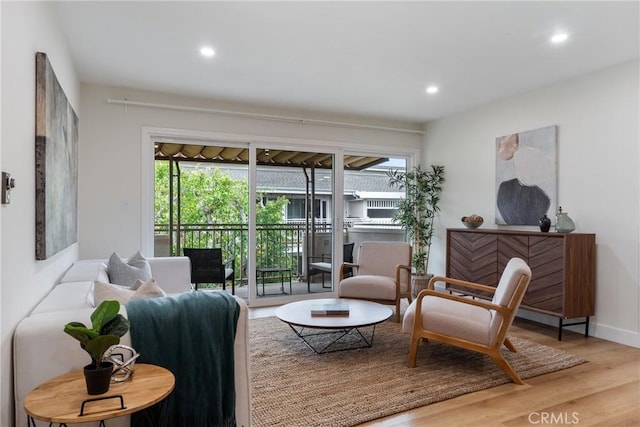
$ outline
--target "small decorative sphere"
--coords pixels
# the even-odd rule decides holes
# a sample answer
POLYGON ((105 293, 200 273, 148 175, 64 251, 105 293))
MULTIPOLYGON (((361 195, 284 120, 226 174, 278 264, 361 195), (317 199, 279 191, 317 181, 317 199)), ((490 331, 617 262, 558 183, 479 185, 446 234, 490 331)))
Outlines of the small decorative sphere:
POLYGON ((461 221, 462 221, 465 226, 470 229, 474 229, 479 227, 479 226, 483 224, 483 219, 481 216, 474 214, 471 215, 462 217, 461 221))

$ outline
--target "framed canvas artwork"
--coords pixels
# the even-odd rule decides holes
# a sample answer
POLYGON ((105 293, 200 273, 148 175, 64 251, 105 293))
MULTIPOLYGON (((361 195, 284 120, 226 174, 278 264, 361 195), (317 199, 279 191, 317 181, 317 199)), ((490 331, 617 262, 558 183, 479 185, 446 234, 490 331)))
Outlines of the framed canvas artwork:
POLYGON ((556 146, 557 126, 550 126, 542 128, 506 135, 496 138, 496 224, 515 225, 538 225, 539 219, 545 215, 552 219, 556 211, 557 199, 557 177, 556 146))
POLYGON ((78 134, 78 119, 63 90, 45 53, 37 52, 36 57, 36 138, 35 142, 36 198, 36 222, 35 251, 37 260, 44 260, 77 241, 78 197, 78 161, 77 156, 78 134))

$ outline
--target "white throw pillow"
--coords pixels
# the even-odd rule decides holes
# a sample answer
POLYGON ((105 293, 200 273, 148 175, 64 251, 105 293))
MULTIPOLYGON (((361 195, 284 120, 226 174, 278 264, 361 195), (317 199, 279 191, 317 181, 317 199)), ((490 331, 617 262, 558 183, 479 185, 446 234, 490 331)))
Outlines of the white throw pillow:
POLYGON ((123 286, 131 286, 138 280, 147 281, 152 278, 151 268, 150 265, 144 256, 138 251, 125 261, 118 254, 114 252, 109 259, 108 264, 108 268, 109 282, 115 284, 123 286))
POLYGON ((166 292, 160 288, 153 278, 139 285, 139 286, 132 296, 131 296, 130 300, 134 300, 148 298, 153 298, 162 297, 166 296, 166 292))
POLYGON ((105 300, 115 300, 125 305, 133 295, 137 291, 131 290, 127 287, 109 283, 105 283, 95 280, 93 288, 93 296, 94 306, 97 306, 105 300))
POLYGON ((105 283, 98 281, 94 282, 93 291, 93 296, 94 306, 99 305, 102 301, 109 300, 115 300, 125 305, 130 300, 161 297, 166 296, 166 293, 157 284, 153 278, 145 282, 140 283, 138 288, 134 290, 129 287, 126 287, 110 283, 105 283))

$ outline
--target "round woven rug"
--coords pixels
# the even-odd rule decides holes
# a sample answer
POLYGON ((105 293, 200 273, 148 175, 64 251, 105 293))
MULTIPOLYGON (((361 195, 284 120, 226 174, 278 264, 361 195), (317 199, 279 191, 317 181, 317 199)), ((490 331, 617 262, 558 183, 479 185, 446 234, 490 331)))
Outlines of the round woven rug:
MULTIPOLYGON (((252 426, 257 427, 352 426, 371 420, 510 382, 505 373, 489 358, 481 354, 433 342, 420 344, 416 369, 407 368, 409 336, 401 333, 401 325, 390 320, 376 326, 373 347, 317 355, 298 338, 288 325, 274 317, 250 319, 251 386, 252 398, 252 426)), ((571 367, 585 362, 582 358, 553 348, 514 337, 509 337, 519 351, 513 354, 504 348, 505 357, 523 379, 571 367)), ((371 334, 372 327, 362 330, 371 334)))

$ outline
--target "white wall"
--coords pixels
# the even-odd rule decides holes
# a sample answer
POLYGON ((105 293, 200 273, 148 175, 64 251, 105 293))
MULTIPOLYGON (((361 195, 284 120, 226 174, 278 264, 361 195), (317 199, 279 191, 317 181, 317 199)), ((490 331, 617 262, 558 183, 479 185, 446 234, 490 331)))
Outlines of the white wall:
MULTIPOLYGON (((80 88, 66 45, 56 24, 51 2, 0 2, 1 44, 0 166, 17 178, 11 204, 0 208, 0 363, 0 426, 10 426, 13 419, 11 341, 15 326, 47 292, 66 268, 78 257, 103 257, 115 250, 128 255, 141 245, 141 129, 146 126, 267 136, 360 145, 365 150, 374 145, 418 150, 424 141, 417 135, 381 131, 291 124, 199 113, 120 106, 106 103, 107 98, 125 98, 154 102, 309 117, 307 113, 225 103, 116 88, 85 85, 80 88), (38 50, 46 52, 80 121, 79 162, 79 243, 45 261, 35 261, 35 183, 34 176, 35 54, 38 50)), ((461 215, 476 213, 485 217, 488 227, 494 218, 494 137, 557 123, 559 127, 559 200, 576 222, 579 231, 596 232, 598 247, 598 284, 595 323, 595 335, 639 346, 639 201, 638 63, 624 65, 481 108, 427 125, 425 163, 439 162, 447 165, 447 180, 431 266, 435 273, 444 273, 444 228, 458 226, 461 215)), ((366 122, 377 125, 403 127, 407 124, 314 114, 313 119, 366 122)))
POLYGON ((79 150, 80 258, 104 257, 116 251, 125 257, 144 246, 141 237, 142 210, 141 173, 142 156, 141 133, 143 128, 163 128, 184 130, 186 134, 196 132, 202 135, 213 132, 266 137, 301 145, 306 142, 317 144, 323 140, 325 145, 344 146, 351 144, 367 152, 378 146, 393 152, 401 148, 419 152, 422 146, 422 135, 414 133, 403 133, 373 129, 361 129, 292 123, 169 109, 130 106, 108 103, 108 99, 115 99, 214 109, 219 109, 347 122, 365 123, 371 125, 420 129, 419 125, 402 123, 374 121, 367 119, 227 103, 119 88, 83 84, 81 99, 83 116, 80 122, 80 134, 83 140, 79 150))
POLYGON ((10 172, 16 181, 16 188, 12 191, 11 204, 1 206, 1 241, 2 267, 0 279, 1 325, 0 347, 1 369, 1 395, 0 426, 9 426, 13 423, 12 362, 11 352, 13 332, 17 324, 48 291, 62 274, 77 257, 77 245, 73 245, 45 261, 35 261, 35 52, 41 51, 46 53, 67 96, 82 121, 82 117, 78 108, 80 87, 63 38, 55 21, 51 3, 35 2, 1 2, 2 105, 1 110, 2 132, 0 152, 1 170, 10 172))
MULTIPOLYGON (((430 266, 434 273, 445 273, 445 240, 447 227, 461 227, 460 217, 474 213, 485 218, 484 228, 495 228, 495 137, 551 125, 558 125, 558 202, 576 223, 576 232, 595 233, 597 246, 596 314, 590 329, 595 336, 640 347, 640 294, 639 289, 640 243, 640 151, 639 65, 634 61, 494 103, 441 120, 426 124, 424 164, 439 163, 446 165, 446 182, 430 266)), ((537 230, 537 226, 516 228, 537 230)), ((554 318, 544 317, 556 325, 554 318)))
MULTIPOLYGON (((2 165, 2 157, 1 153, 2 141, 2 104, 0 101, 0 165, 2 165)), ((4 365, 5 361, 3 354, 4 354, 4 345, 0 339, 0 366, 4 365)), ((2 97, 2 58, 0 54, 0 100, 2 97)), ((8 394, 3 392, 1 385, 0 387, 0 405, 4 403, 3 396, 8 396, 8 394)), ((0 244, 0 279, 2 275, 2 249, 0 244)), ((0 280, 0 309, 2 306, 2 283, 0 280)), ((2 39, 2 33, 0 30, 0 51, 1 53, 2 39)), ((0 25, 2 21, 2 8, 0 4, 0 25)), ((2 330, 2 317, 0 314, 0 335, 2 330)), ((2 227, 0 226, 0 243, 2 240, 2 227)), ((2 219, 2 211, 0 208, 0 224, 2 219)), ((3 421, 2 416, 0 416, 0 424, 3 421)), ((0 377, 2 374, 0 371, 0 377)))

